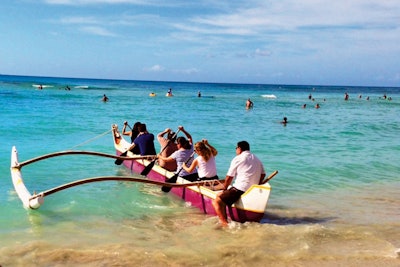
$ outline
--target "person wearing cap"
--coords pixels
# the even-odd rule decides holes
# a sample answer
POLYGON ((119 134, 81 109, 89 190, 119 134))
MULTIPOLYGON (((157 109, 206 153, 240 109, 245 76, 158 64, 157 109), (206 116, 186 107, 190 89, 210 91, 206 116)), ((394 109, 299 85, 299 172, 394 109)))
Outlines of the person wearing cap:
MULTIPOLYGON (((157 136, 158 142, 160 143, 161 149, 161 156, 166 158, 168 157, 179 148, 177 148, 175 132, 173 132, 170 128, 166 128, 163 132, 160 132, 157 136)), ((163 167, 169 171, 175 171, 177 167, 176 161, 168 161, 170 162, 165 161, 160 158, 159 158, 158 162, 159 166, 163 167)))

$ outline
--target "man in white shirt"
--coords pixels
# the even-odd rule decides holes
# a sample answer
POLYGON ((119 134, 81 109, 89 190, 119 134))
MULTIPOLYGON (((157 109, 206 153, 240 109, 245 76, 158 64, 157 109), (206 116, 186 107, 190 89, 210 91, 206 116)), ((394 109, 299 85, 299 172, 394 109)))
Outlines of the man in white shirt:
POLYGON ((236 152, 236 157, 231 162, 231 164, 226 176, 224 186, 225 190, 219 194, 213 202, 213 205, 223 227, 228 225, 226 210, 226 205, 231 205, 239 199, 243 193, 247 190, 254 184, 258 184, 262 181, 266 174, 262 163, 255 155, 250 152, 250 144, 246 141, 241 141, 237 143, 236 152), (229 187, 235 176, 236 178, 232 186, 229 187))

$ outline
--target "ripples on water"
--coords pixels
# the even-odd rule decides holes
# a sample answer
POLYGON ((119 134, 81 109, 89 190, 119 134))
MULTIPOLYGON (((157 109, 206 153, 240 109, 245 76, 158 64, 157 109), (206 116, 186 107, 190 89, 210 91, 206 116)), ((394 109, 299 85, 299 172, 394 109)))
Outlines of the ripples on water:
MULTIPOLYGON (((269 86, 140 82, 67 79, 44 80, 33 78, 26 81, 0 83, 2 127, 0 136, 1 152, 1 216, 0 266, 113 266, 233 266, 339 266, 395 266, 399 263, 394 252, 399 246, 399 174, 400 148, 398 134, 400 127, 398 89, 372 88, 269 86), (272 192, 268 209, 262 223, 231 224, 228 230, 217 229, 217 218, 206 216, 152 186, 136 184, 110 182, 87 185, 60 192, 45 199, 45 204, 38 211, 25 211, 13 190, 9 173, 9 158, 12 145, 17 145, 21 161, 43 154, 71 148, 108 131, 112 123, 118 123, 122 127, 123 120, 146 122, 150 130, 155 134, 169 127, 185 126, 196 140, 206 138, 220 150, 217 159, 219 175, 223 177, 235 152, 236 141, 249 140, 253 152, 262 159, 268 172, 278 169, 280 173, 271 181, 272 192), (249 96, 254 102, 254 110, 246 111, 243 105, 249 96), (41 91, 33 89, 32 84, 40 83, 54 86, 41 91), (394 100, 389 102, 378 98, 384 93, 391 94, 394 100), (174 89, 175 98, 163 97, 170 86, 174 89), (198 90, 212 98, 194 98, 198 90), (349 91, 351 97, 348 102, 343 101, 344 91, 349 91), (100 100, 105 92, 111 101, 103 104, 100 100), (290 122, 284 127, 279 122, 286 115, 290 122), (308 93, 314 94, 315 102, 308 100, 308 93), (157 97, 147 97, 151 91, 157 92, 157 97), (72 91, 59 89, 70 84, 72 91), (360 92, 364 95, 362 100, 355 98, 360 92), (266 98, 261 95, 275 95, 277 98, 266 98), (322 106, 318 110, 313 107, 317 102, 322 106), (307 102, 306 110, 300 107, 307 102), (364 100, 369 94, 371 101, 364 100)), ((102 175, 129 175, 128 171, 107 159, 68 156, 36 163, 23 168, 25 182, 30 190, 42 191, 73 180, 102 175)), ((75 149, 91 150, 112 153, 111 136, 107 135, 75 149)))

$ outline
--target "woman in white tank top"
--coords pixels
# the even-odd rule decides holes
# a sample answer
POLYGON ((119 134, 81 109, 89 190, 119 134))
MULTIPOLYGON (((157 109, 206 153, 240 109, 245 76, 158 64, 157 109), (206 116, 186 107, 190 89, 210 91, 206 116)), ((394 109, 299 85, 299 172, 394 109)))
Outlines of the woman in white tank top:
POLYGON ((194 151, 199 155, 192 163, 188 168, 184 163, 182 166, 185 171, 190 172, 194 170, 197 166, 198 177, 199 175, 199 180, 211 180, 218 179, 216 167, 215 157, 218 152, 212 145, 211 146, 205 138, 201 141, 196 143, 194 147, 194 151))

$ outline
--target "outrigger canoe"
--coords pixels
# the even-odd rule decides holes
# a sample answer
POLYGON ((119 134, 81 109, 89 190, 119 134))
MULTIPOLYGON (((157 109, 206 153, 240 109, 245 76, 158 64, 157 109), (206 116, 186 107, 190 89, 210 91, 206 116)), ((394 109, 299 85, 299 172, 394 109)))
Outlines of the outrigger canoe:
MULTIPOLYGON (((239 200, 230 207, 227 207, 227 215, 233 220, 239 222, 258 222, 263 218, 267 205, 270 194, 271 187, 268 181, 279 172, 275 171, 267 178, 258 185, 252 185, 242 196, 239 200)), ((170 192, 187 203, 202 210, 205 214, 216 215, 212 202, 221 190, 219 189, 222 181, 218 180, 205 182, 190 186, 191 182, 179 177, 178 178, 175 185, 188 185, 180 187, 178 186, 172 187, 170 192)), ((125 140, 118 130, 118 125, 112 125, 113 140, 115 149, 118 156, 122 154, 128 157, 136 157, 138 156, 127 150, 132 144, 125 140)), ((156 164, 155 164, 147 175, 147 179, 159 182, 164 182, 174 176, 174 173, 167 170, 156 164)), ((153 161, 143 158, 134 160, 123 161, 124 166, 131 170, 131 172, 140 173, 153 161)))
MULTIPOLYGON (((146 183, 164 187, 170 187, 173 194, 195 207, 201 209, 205 214, 216 215, 212 205, 212 201, 220 191, 218 188, 222 181, 207 181, 191 182, 179 177, 175 183, 168 183, 167 180, 175 175, 173 172, 168 171, 154 163, 154 156, 139 156, 127 151, 131 144, 122 137, 118 130, 117 125, 113 125, 111 130, 117 155, 88 151, 61 151, 41 156, 21 162, 19 162, 17 148, 13 147, 11 153, 11 174, 13 185, 18 196, 26 209, 38 209, 44 202, 45 197, 66 189, 84 184, 96 182, 113 181, 136 182, 146 183), (98 156, 123 160, 123 164, 133 172, 137 173, 141 173, 146 167, 153 166, 147 174, 147 178, 140 178, 129 176, 104 176, 88 178, 73 181, 38 193, 29 191, 24 183, 21 170, 24 166, 53 157, 65 156, 67 155, 83 155, 98 156)), ((242 222, 250 221, 259 222, 262 218, 266 209, 270 193, 271 188, 268 181, 276 175, 278 171, 275 171, 259 185, 254 185, 242 195, 240 199, 230 207, 227 207, 227 213, 230 218, 235 221, 242 222)))

